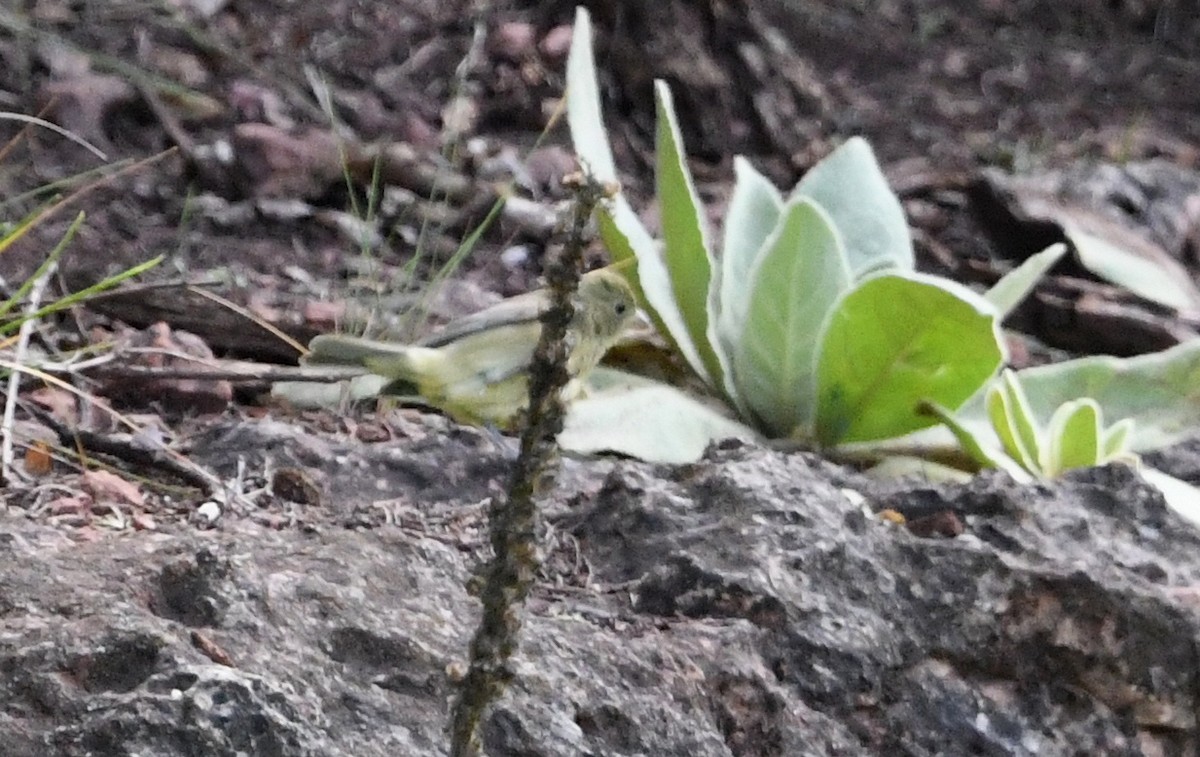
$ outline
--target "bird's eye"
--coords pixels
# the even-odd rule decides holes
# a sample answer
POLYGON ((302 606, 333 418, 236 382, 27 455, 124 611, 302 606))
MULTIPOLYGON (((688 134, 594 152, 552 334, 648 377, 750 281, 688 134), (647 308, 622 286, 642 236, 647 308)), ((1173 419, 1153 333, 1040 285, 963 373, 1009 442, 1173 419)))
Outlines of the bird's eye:
POLYGON ((616 308, 616 314, 621 315, 625 313, 627 309, 627 305, 624 303, 617 303, 616 308))

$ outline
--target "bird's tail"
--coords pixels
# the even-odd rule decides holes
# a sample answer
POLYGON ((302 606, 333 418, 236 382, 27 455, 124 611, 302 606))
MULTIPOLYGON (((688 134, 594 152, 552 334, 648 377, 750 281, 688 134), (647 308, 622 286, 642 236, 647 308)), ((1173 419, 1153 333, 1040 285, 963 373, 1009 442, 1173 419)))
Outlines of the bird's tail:
POLYGON ((362 366, 372 373, 392 379, 381 391, 382 394, 408 397, 438 391, 440 374, 444 371, 445 356, 437 349, 403 344, 382 342, 351 336, 329 334, 315 337, 309 344, 310 353, 304 359, 305 365, 343 365, 362 366))
POLYGON ((408 345, 376 341, 368 339, 337 334, 326 334, 315 337, 309 344, 309 353, 302 361, 307 365, 365 365, 370 358, 402 358, 411 347, 408 345))

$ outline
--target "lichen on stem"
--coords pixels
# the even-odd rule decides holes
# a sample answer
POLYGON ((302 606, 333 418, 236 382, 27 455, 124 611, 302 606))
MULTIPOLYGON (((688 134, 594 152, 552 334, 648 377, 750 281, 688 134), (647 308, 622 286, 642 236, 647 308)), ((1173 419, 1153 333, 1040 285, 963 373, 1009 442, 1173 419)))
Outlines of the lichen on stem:
POLYGON ((485 569, 481 597, 483 612, 470 646, 470 662, 453 704, 450 719, 451 753, 454 757, 474 757, 480 753, 479 727, 487 707, 499 698, 514 676, 508 663, 518 648, 521 625, 521 610, 541 564, 536 535, 539 523, 538 493, 551 483, 557 467, 557 436, 562 429, 565 411, 561 390, 569 383, 567 331, 574 315, 573 296, 578 287, 586 243, 585 228, 599 201, 611 192, 590 176, 574 175, 564 180, 575 192, 571 225, 562 252, 548 261, 544 271, 551 303, 541 317, 542 331, 530 368, 528 409, 518 451, 505 496, 493 498, 489 512, 489 533, 494 554, 485 569))

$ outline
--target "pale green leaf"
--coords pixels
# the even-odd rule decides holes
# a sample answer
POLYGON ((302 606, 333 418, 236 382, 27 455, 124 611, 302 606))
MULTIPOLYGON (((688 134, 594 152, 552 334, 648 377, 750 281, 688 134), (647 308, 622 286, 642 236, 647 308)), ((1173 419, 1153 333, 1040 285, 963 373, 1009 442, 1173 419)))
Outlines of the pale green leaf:
MULTIPOLYGON (((633 288, 640 303, 646 303, 647 299, 638 270, 638 257, 632 238, 622 230, 622 224, 618 223, 615 217, 620 212, 618 204, 610 202, 597 207, 595 217, 600 238, 611 257, 614 264, 620 264, 617 269, 633 288)), ((656 244, 642 226, 638 225, 645 234, 639 243, 649 251, 645 257, 653 259, 658 257, 654 252, 656 244)), ((651 307, 646 310, 661 333, 670 335, 665 325, 659 318, 657 310, 651 307)), ((623 228, 632 228, 626 222, 623 228)), ((631 210, 626 203, 624 209, 631 210)), ((661 275, 665 276, 665 268, 661 275)))
POLYGON ((575 150, 588 172, 601 182, 616 182, 618 177, 609 138, 604 126, 598 82, 594 61, 593 38, 590 16, 586 9, 579 5, 576 10, 572 41, 567 63, 567 97, 566 108, 568 124, 575 150))
POLYGON ((1178 310, 1193 310, 1200 305, 1200 297, 1186 269, 1173 260, 1168 258, 1152 259, 1125 249, 1095 235, 1085 232, 1071 224, 1064 223, 1063 228, 1083 266, 1102 278, 1126 288, 1144 298, 1178 310))
POLYGON ((931 425, 937 421, 918 412, 919 403, 929 400, 954 410, 975 393, 999 368, 1004 358, 994 307, 965 287, 940 278, 916 273, 891 273, 867 279, 841 299, 834 310, 822 336, 817 368, 819 400, 816 435, 825 444, 871 441, 899 436, 931 425))
POLYGON ((1019 380, 1013 371, 1005 368, 1000 378, 1000 384, 1006 396, 1006 403, 1010 413, 1010 420, 1023 448, 1029 455, 1031 462, 1030 470, 1035 471, 1041 468, 1044 453, 1041 428, 1036 416, 1033 412, 1019 380))
POLYGON ((988 388, 986 403, 986 410, 993 430, 1006 454, 1026 470, 1035 473, 1039 471, 1039 461, 1025 446, 1021 436, 1018 431, 1011 400, 1001 383, 988 388))
POLYGON ((355 402, 380 396, 384 388, 393 379, 373 374, 366 374, 338 383, 290 381, 279 381, 272 384, 271 394, 273 398, 285 401, 295 408, 335 408, 347 402, 355 402))
POLYGON ((1057 243, 1029 257, 1020 265, 1005 275, 984 294, 985 298, 995 306, 1002 320, 1024 299, 1045 274, 1068 250, 1065 244, 1057 243))
POLYGON ((749 311, 735 345, 734 378, 738 394, 764 426, 779 437, 800 429, 802 435, 810 434, 816 407, 816 357, 822 326, 839 295, 850 286, 850 271, 838 236, 826 213, 809 198, 799 198, 787 203, 780 221, 744 284, 749 294, 749 311))
POLYGON ((982 468, 992 468, 1005 471, 1017 482, 1026 483, 1032 480, 1026 468, 1010 457, 997 450, 991 449, 981 438, 959 422, 951 411, 935 403, 923 403, 922 410, 935 416, 954 436, 965 453, 982 468))
POLYGON ((718 283, 714 290, 718 295, 718 335, 730 355, 742 332, 750 300, 750 271, 763 249, 768 238, 778 226, 784 202, 779 191, 742 156, 734 158, 735 182, 725 219, 718 283))
POLYGON ((579 453, 616 452, 650 462, 669 463, 687 463, 699 460, 709 445, 722 439, 735 438, 757 441, 758 435, 752 430, 674 387, 608 369, 596 369, 589 380, 589 386, 607 386, 569 405, 564 428, 557 440, 564 449, 579 453))
POLYGON ((793 190, 792 197, 803 196, 812 198, 826 210, 843 239, 854 277, 861 278, 870 273, 888 270, 911 271, 914 267, 914 254, 910 232, 899 199, 890 188, 868 143, 860 137, 852 137, 811 169, 793 190))
POLYGON ((1116 423, 1105 432, 1103 444, 1103 459, 1107 461, 1121 456, 1129 452, 1129 443, 1136 423, 1131 419, 1126 418, 1116 423))
MULTIPOLYGON (((596 213, 601 237, 613 256, 618 260, 632 256, 638 261, 636 272, 623 269, 661 333, 674 344, 698 375, 706 375, 705 365, 699 351, 690 338, 684 318, 676 302, 669 273, 658 243, 646 229, 623 193, 619 193, 596 213)), ((618 180, 615 163, 603 121, 594 60, 590 16, 581 6, 577 11, 567 69, 567 116, 573 143, 583 165, 596 179, 606 182, 618 180)))
POLYGON ((616 264, 633 259, 638 265, 625 265, 617 268, 634 289, 639 301, 646 305, 646 310, 659 333, 672 343, 694 369, 701 365, 699 357, 686 332, 682 317, 675 303, 671 289, 669 274, 662 258, 658 253, 659 243, 654 240, 636 218, 629 204, 619 197, 614 202, 597 208, 596 217, 600 237, 616 264))
MULTIPOLYGON (((1128 449, 1135 452, 1161 448, 1195 434, 1200 424, 1200 340, 1193 339, 1164 351, 1130 358, 1094 356, 1023 369, 1016 372, 1035 417, 1048 417, 1063 403, 1082 397, 1089 397, 1095 400, 1107 418, 1130 419, 1133 425, 1128 437, 1128 449)), ((984 419, 982 399, 974 399, 959 412, 960 419, 984 419)))
POLYGON ((1139 473, 1143 479, 1161 492, 1168 507, 1194 526, 1200 527, 1200 489, 1186 482, 1153 468, 1141 467, 1139 473))
POLYGON ((892 480, 900 478, 917 478, 926 483, 953 483, 966 484, 972 480, 973 474, 968 471, 928 460, 923 458, 903 455, 889 455, 863 472, 869 477, 878 480, 892 480))

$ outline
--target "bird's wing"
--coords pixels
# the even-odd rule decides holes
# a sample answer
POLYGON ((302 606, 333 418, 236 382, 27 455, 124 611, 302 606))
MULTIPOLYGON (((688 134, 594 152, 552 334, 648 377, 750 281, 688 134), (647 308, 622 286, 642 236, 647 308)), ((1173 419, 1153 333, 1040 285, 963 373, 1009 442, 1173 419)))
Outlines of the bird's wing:
POLYGON ((440 347, 488 329, 501 326, 528 323, 536 320, 544 309, 545 293, 538 290, 509 298, 478 312, 452 321, 435 333, 421 340, 419 344, 426 347, 440 347))
POLYGON ((480 387, 504 381, 511 377, 527 370, 537 343, 540 326, 536 321, 525 321, 496 326, 464 336, 435 351, 444 356, 448 365, 442 373, 445 384, 463 392, 476 391, 471 387, 480 387))

